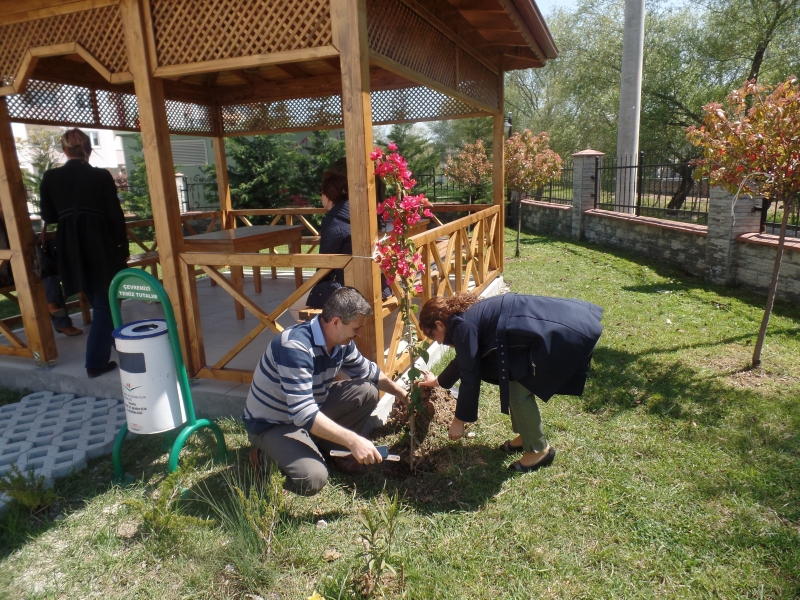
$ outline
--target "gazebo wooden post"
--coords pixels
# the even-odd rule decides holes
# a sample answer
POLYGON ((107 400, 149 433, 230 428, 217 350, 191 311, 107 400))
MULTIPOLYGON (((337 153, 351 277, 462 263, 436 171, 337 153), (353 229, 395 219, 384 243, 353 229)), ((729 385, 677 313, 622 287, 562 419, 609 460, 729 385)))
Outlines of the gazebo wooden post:
POLYGON ((222 228, 233 228, 235 225, 234 221, 229 223, 230 216, 228 212, 232 210, 232 204, 228 176, 224 134, 220 104, 215 103, 211 106, 213 135, 212 140, 214 155, 216 176, 220 209, 222 214, 221 219, 221 224, 222 228))
POLYGON ((495 238, 495 254, 500 272, 504 271, 505 204, 504 183, 504 148, 505 144, 504 133, 505 114, 504 109, 504 75, 501 67, 498 74, 498 111, 493 116, 493 204, 501 207, 498 216, 498 223, 495 238))
POLYGON ((339 51, 342 83, 342 109, 347 159, 347 170, 351 214, 358 215, 359 226, 352 229, 352 243, 354 267, 352 285, 359 290, 373 307, 374 313, 367 321, 363 335, 357 341, 360 351, 368 358, 383 366, 383 330, 382 303, 379 266, 371 258, 377 237, 376 193, 373 166, 369 158, 373 145, 369 71, 369 54, 365 0, 331 0, 333 44, 339 51))
POLYGON ((3 97, 0 101, 0 208, 5 221, 10 249, 12 253, 10 260, 27 342, 28 349, 38 364, 45 364, 58 356, 57 349, 47 307, 43 283, 31 270, 33 255, 34 235, 28 210, 26 195, 15 146, 6 101, 3 97))
POLYGON ((180 254, 183 250, 183 241, 179 202, 175 180, 169 131, 165 109, 165 100, 162 80, 152 77, 153 67, 148 47, 146 27, 138 0, 121 0, 120 7, 129 65, 133 77, 138 106, 144 158, 147 167, 148 181, 164 286, 171 300, 178 328, 178 332, 188 372, 192 375, 197 371, 191 360, 193 353, 189 351, 184 295, 180 283, 180 254))

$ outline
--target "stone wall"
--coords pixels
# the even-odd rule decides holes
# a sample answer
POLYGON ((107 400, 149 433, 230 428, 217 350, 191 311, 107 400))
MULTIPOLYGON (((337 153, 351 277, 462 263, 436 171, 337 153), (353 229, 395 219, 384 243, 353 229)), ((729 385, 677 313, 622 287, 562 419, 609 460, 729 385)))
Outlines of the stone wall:
MULTIPOLYGON (((737 249, 737 255, 735 277, 736 284, 752 289, 757 292, 766 295, 771 279, 774 267, 775 255, 777 248, 777 236, 751 233, 742 235, 736 239, 737 249)), ((778 299, 796 303, 800 301, 800 239, 787 239, 784 250, 776 295, 778 299)))
MULTIPOLYGON (((572 229, 572 206, 526 200, 522 201, 522 230, 557 237, 570 237, 572 229)), ((517 222, 517 204, 513 201, 509 206, 507 213, 506 226, 514 228, 517 222)))
MULTIPOLYGON (((594 170, 604 154, 590 150, 574 154, 573 207, 533 201, 522 201, 522 226, 526 231, 549 236, 565 237, 634 252, 646 257, 667 262, 687 272, 721 285, 738 285, 765 295, 771 280, 777 246, 778 236, 759 233, 761 200, 740 196, 736 201, 731 194, 719 189, 710 190, 708 226, 692 224, 595 209, 594 204, 597 187, 594 170)), ((785 246, 777 294, 780 300, 800 303, 800 239, 789 239, 785 246)), ((509 204, 507 226, 516 227, 516 202, 509 204)))
POLYGON ((703 276, 706 268, 706 256, 707 228, 699 225, 665 221, 660 219, 634 216, 627 214, 594 209, 586 212, 584 233, 586 241, 629 251, 658 260, 663 260, 677 266, 682 270, 697 276, 703 276))

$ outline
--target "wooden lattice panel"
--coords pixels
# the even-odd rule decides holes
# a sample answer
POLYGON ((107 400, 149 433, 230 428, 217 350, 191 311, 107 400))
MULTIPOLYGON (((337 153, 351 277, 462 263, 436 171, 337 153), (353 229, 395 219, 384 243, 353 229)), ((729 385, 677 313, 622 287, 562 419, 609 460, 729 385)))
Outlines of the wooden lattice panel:
POLYGON ((230 58, 266 54, 283 51, 329 45, 332 39, 329 0, 152 0, 151 7, 159 66, 181 65, 230 58))
POLYGON ((193 133, 206 133, 210 135, 212 133, 211 122, 211 116, 209 107, 204 105, 170 100, 166 100, 166 105, 167 119, 170 131, 174 132, 193 133))
POLYGON ((139 117, 137 100, 135 94, 112 92, 98 89, 97 94, 99 119, 101 125, 105 127, 112 127, 118 129, 139 129, 139 117))
POLYGON ((0 83, 8 85, 13 83, 26 52, 31 48, 73 42, 77 42, 112 73, 119 73, 128 71, 127 57, 119 8, 113 5, 92 10, 65 14, 29 21, 0 26, 0 83))
POLYGON ((458 48, 459 56, 459 74, 458 91, 492 106, 498 106, 498 76, 469 54, 458 48))
POLYGON ((473 106, 461 101, 425 87, 410 88, 395 90, 376 91, 371 93, 372 111, 372 120, 375 125, 407 121, 420 121, 450 118, 478 112, 473 106))
POLYGON ((316 127, 335 126, 342 124, 341 98, 337 95, 312 98, 306 98, 264 103, 256 103, 226 106, 222 107, 222 116, 225 133, 237 133, 251 131, 280 131, 292 129, 308 129, 316 127))
MULTIPOLYGON (((140 128, 137 98, 134 94, 93 89, 85 86, 76 86, 36 80, 31 80, 24 93, 5 97, 12 120, 19 122, 40 123, 51 123, 57 125, 136 131, 140 128)), ((171 133, 212 134, 210 107, 200 104, 166 100, 166 108, 168 125, 171 133)))
POLYGON ((367 17, 369 49, 393 60, 449 88, 456 89, 456 44, 449 38, 411 9, 397 0, 367 0, 367 17))
POLYGON ((66 123, 92 126, 95 122, 92 107, 91 91, 87 88, 83 87, 31 80, 24 93, 13 95, 6 97, 9 113, 12 121, 36 121, 43 122, 66 123))
MULTIPOLYGON (((256 131, 308 130, 317 127, 333 127, 342 126, 341 97, 336 95, 322 97, 226 106, 222 107, 222 112, 225 134, 231 134, 256 131)), ((466 103, 425 87, 416 87, 407 89, 375 91, 371 93, 372 121, 377 125, 405 122, 453 118, 463 115, 474 115, 480 111, 466 103)))

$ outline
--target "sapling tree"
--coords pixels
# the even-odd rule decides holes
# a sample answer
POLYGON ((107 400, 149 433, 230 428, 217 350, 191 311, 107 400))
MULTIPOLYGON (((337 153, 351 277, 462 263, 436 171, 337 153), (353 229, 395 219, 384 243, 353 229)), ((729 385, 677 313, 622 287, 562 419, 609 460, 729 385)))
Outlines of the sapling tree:
POLYGON ((562 167, 563 162, 560 156, 549 147, 549 136, 545 131, 536 136, 528 129, 521 133, 515 133, 506 141, 505 154, 505 183, 508 188, 517 192, 518 197, 517 208, 517 235, 515 256, 520 257, 521 206, 522 192, 530 190, 543 185, 558 174, 562 167))
POLYGON ((404 158, 398 153, 396 145, 389 141, 387 154, 377 147, 370 157, 375 164, 375 175, 382 178, 393 195, 378 205, 377 212, 392 229, 376 244, 375 257, 388 283, 399 297, 400 316, 404 324, 404 333, 410 358, 409 383, 411 391, 408 410, 411 446, 411 456, 410 465, 413 470, 414 450, 414 416, 417 411, 423 412, 421 390, 415 383, 422 377, 421 370, 415 366, 418 357, 428 362, 427 350, 418 343, 413 313, 419 309, 413 302, 413 297, 423 289, 416 277, 425 270, 426 266, 414 243, 407 234, 408 228, 419 222, 424 217, 432 217, 429 200, 422 194, 414 195, 410 193, 416 183, 404 158))
POLYGON ((712 184, 722 186, 737 194, 743 192, 757 194, 782 205, 783 213, 772 277, 768 292, 766 308, 755 347, 752 362, 754 368, 760 366, 762 349, 775 298, 788 220, 800 195, 800 86, 796 77, 791 77, 774 88, 748 80, 741 88, 729 94, 724 104, 712 103, 703 107, 704 118, 702 127, 688 127, 688 139, 696 146, 703 147, 703 157, 697 161, 698 168, 694 177, 708 176, 712 184))
POLYGON ((492 163, 488 160, 484 146, 483 140, 479 139, 473 144, 467 142, 456 157, 448 155, 444 172, 449 179, 468 192, 468 203, 472 204, 473 198, 479 193, 481 188, 488 181, 492 168, 492 163))

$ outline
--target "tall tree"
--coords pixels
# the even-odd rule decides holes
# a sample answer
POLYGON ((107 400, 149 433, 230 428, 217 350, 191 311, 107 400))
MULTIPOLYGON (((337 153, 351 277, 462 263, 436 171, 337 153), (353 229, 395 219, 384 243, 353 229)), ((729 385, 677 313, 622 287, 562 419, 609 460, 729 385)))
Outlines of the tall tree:
POLYGON ((703 128, 691 127, 688 131, 688 138, 703 150, 699 172, 709 175, 711 182, 726 187, 737 194, 743 191, 756 195, 761 195, 782 205, 783 215, 771 282, 769 287, 766 308, 754 351, 752 365, 757 368, 761 363, 761 353, 776 293, 788 221, 800 196, 800 84, 795 76, 773 89, 748 81, 741 89, 731 93, 724 104, 712 103, 704 107, 703 128))
POLYGON ((15 138, 16 149, 22 158, 32 166, 33 172, 23 170, 23 182, 30 195, 38 196, 41 180, 44 172, 55 167, 64 162, 65 158, 61 148, 61 141, 62 131, 56 131, 34 128, 28 131, 27 139, 15 138))
POLYGON ((295 148, 294 171, 290 181, 290 189, 291 195, 298 197, 314 205, 319 205, 322 176, 335 162, 345 157, 345 142, 332 136, 328 131, 313 131, 308 138, 308 144, 295 148))
POLYGON ((291 201, 290 181, 294 175, 294 163, 296 159, 295 144, 286 134, 278 135, 258 135, 251 137, 236 137, 228 139, 226 143, 226 152, 231 162, 228 167, 231 194, 237 208, 271 208, 284 206, 291 201))
MULTIPOLYGON (((652 159, 686 160, 696 156, 696 150, 687 143, 683 134, 685 127, 702 122, 702 105, 720 100, 749 76, 757 76, 760 82, 775 83, 800 70, 800 0, 701 0, 678 7, 664 0, 647 1, 640 149, 652 159)), ((553 148, 563 154, 590 147, 615 156, 623 0, 580 0, 576 9, 556 11, 547 22, 562 53, 542 69, 514 72, 507 74, 506 104, 515 114, 515 125, 549 131, 553 148)))
POLYGON ((428 125, 435 149, 443 163, 448 154, 457 154, 468 143, 473 144, 479 139, 485 140, 485 149, 491 157, 492 149, 492 117, 477 117, 473 118, 446 120, 433 122, 428 125))
POLYGON ((397 151, 406 159, 409 169, 415 177, 431 173, 438 169, 441 164, 442 160, 431 142, 420 127, 413 124, 398 124, 392 126, 385 138, 381 136, 378 140, 378 144, 385 145, 391 142, 398 147, 397 151))

